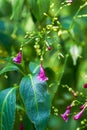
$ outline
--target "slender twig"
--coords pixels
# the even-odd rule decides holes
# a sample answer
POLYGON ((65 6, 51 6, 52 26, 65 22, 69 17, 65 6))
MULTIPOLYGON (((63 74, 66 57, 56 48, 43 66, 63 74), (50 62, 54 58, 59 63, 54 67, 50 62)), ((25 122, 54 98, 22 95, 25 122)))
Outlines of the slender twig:
POLYGON ((53 95, 52 96, 52 101, 55 97, 56 93, 58 93, 58 88, 61 82, 65 69, 67 61, 69 55, 67 54, 66 54, 64 63, 62 71, 59 79, 57 83, 56 84, 57 87, 53 95))
POLYGON ((27 41, 23 43, 22 44, 21 46, 22 48, 28 44, 34 39, 38 37, 36 36, 33 37, 27 41))
POLYGON ((79 18, 82 18, 83 16, 83 18, 87 17, 87 14, 84 14, 76 16, 79 18))
POLYGON ((58 87, 60 85, 61 81, 62 78, 64 73, 67 61, 69 55, 67 54, 66 54, 64 63, 62 71, 58 82, 57 85, 58 87))
POLYGON ((84 3, 84 4, 80 6, 75 15, 73 18, 73 19, 70 25, 69 30, 71 30, 77 17, 78 17, 79 12, 86 6, 87 6, 87 2, 84 3))
POLYGON ((65 3, 62 4, 61 2, 62 7, 61 5, 59 9, 56 13, 55 16, 57 16, 63 8, 64 8, 71 5, 70 3, 64 4, 65 3))

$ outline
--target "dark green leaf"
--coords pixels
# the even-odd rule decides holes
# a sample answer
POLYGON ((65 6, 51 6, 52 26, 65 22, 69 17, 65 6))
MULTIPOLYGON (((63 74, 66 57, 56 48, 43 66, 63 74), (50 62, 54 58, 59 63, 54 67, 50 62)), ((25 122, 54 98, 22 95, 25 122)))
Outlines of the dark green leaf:
MULTIPOLYGON (((4 28, 2 33, 1 31, 0 34, 0 45, 4 46, 4 47, 8 52, 10 55, 11 47, 12 45, 16 43, 14 39, 10 36, 9 37, 9 32, 11 31, 8 31, 7 30, 8 25, 3 25, 5 26, 5 30, 4 28), (5 32, 4 34, 4 31, 7 31, 7 35, 5 32)), ((4 24, 6 24, 5 22, 4 24)), ((10 24, 10 26, 11 26, 11 25, 10 24)))
POLYGON ((18 70, 19 68, 15 65, 10 63, 8 64, 1 70, 0 71, 0 75, 6 72, 11 71, 18 70))
POLYGON ((4 90, 0 92, 0 130, 13 130, 13 128, 15 117, 16 103, 16 88, 10 88, 5 90, 4 90))
POLYGON ((86 77, 87 73, 87 61, 85 60, 84 62, 80 63, 79 67, 78 68, 78 72, 77 70, 78 74, 77 87, 78 90, 84 93, 84 95, 85 95, 87 91, 85 90, 83 86, 84 86, 85 83, 87 83, 87 75, 86 77))
POLYGON ((32 122, 31 122, 27 116, 26 114, 23 119, 24 127, 25 130, 34 130, 32 122))
POLYGON ((41 66, 33 62, 30 62, 29 66, 31 73, 35 74, 38 73, 39 73, 39 72, 40 68, 39 70, 40 67, 41 66))
POLYGON ((43 13, 47 13, 49 9, 50 4, 50 0, 28 0, 31 7, 32 12, 35 17, 38 21, 41 21, 43 19, 44 15, 43 13))
POLYGON ((36 76, 32 77, 31 75, 24 77, 21 82, 20 85, 20 93, 22 98, 25 105, 26 110, 27 114, 31 121, 35 124, 36 130, 45 130, 45 129, 49 115, 50 115, 50 97, 47 91, 47 86, 46 82, 42 82, 38 80, 36 76))
POLYGON ((1 14, 5 16, 9 16, 11 13, 11 5, 9 1, 5 0, 0 0, 0 14, 1 14))

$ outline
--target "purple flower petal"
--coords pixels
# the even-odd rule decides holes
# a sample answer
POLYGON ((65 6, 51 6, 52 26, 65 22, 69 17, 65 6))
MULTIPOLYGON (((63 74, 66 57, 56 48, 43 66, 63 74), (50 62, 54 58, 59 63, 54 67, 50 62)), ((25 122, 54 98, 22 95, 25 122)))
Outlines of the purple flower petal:
POLYGON ((13 58, 14 63, 20 64, 22 61, 22 51, 20 51, 17 56, 13 58))
POLYGON ((82 115, 84 111, 84 107, 82 110, 83 111, 81 111, 77 114, 74 116, 74 120, 78 120, 82 115))
POLYGON ((38 75, 37 74, 37 78, 41 81, 46 82, 44 81, 48 80, 48 77, 46 77, 44 69, 41 63, 40 67, 40 71, 38 75))
POLYGON ((65 121, 67 122, 68 121, 68 117, 70 113, 70 109, 66 109, 65 113, 63 114, 61 114, 61 116, 64 120, 65 121))

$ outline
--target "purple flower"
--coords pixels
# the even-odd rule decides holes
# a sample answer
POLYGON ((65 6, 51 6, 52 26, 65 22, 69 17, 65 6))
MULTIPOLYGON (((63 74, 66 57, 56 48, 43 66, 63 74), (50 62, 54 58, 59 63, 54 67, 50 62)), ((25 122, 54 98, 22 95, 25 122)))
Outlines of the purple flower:
POLYGON ((37 74, 37 78, 41 81, 46 82, 44 81, 48 80, 48 77, 46 77, 44 69, 41 63, 40 67, 40 71, 38 75, 37 74))
POLYGON ((72 107, 72 105, 70 105, 66 107, 66 111, 62 114, 61 113, 61 118, 62 116, 63 120, 67 122, 68 121, 68 117, 70 113, 70 111, 72 107))
POLYGON ((22 61, 22 51, 20 51, 17 56, 13 58, 14 63, 20 64, 22 61))
POLYGON ((24 128, 23 124, 21 122, 20 126, 20 130, 23 130, 24 128))
POLYGON ((74 116, 74 120, 78 120, 82 115, 84 111, 84 107, 82 110, 83 111, 81 111, 77 114, 74 116))
POLYGON ((61 114, 61 116, 64 120, 65 121, 67 122, 68 121, 68 117, 70 113, 70 109, 66 109, 65 113, 63 114, 61 114))
POLYGON ((83 87, 86 88, 87 88, 87 82, 86 85, 85 83, 83 87))

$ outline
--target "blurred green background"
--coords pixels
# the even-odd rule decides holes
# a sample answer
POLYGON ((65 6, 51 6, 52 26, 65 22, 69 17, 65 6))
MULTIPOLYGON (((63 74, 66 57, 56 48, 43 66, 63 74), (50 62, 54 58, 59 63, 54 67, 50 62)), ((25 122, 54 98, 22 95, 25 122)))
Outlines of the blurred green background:
MULTIPOLYGON (((64 88, 61 86, 67 84, 68 86, 72 88, 76 91, 83 92, 85 96, 82 98, 79 97, 80 102, 83 103, 87 97, 87 93, 84 89, 82 84, 87 83, 87 17, 83 17, 75 19, 74 24, 69 33, 68 33, 70 25, 72 24, 72 20, 80 6, 84 4, 87 0, 73 0, 72 4, 68 6, 66 2, 64 3, 66 4, 60 4, 65 1, 63 0, 43 0, 38 2, 38 0, 0 0, 0 69, 1 69, 9 62, 9 58, 15 56, 18 52, 23 42, 25 44, 29 42, 30 43, 23 47, 23 57, 25 64, 25 69, 26 73, 29 73, 28 66, 29 62, 31 61, 35 62, 40 63, 40 58, 36 53, 34 46, 35 42, 35 38, 33 41, 29 36, 28 38, 24 38, 27 32, 31 35, 31 34, 35 34, 40 35, 42 30, 48 25, 52 24, 52 21, 55 17, 59 20, 57 21, 61 24, 56 24, 58 23, 54 21, 53 25, 54 27, 58 27, 57 31, 53 30, 52 31, 49 35, 51 37, 47 40, 52 49, 51 51, 47 52, 45 57, 44 58, 44 65, 46 68, 46 73, 49 78, 48 85, 49 83, 49 85, 48 89, 51 94, 56 92, 56 93, 52 101, 52 106, 53 106, 58 109, 58 116, 56 116, 54 110, 52 109, 51 115, 49 119, 47 129, 45 130, 76 130, 77 127, 82 126, 80 121, 87 117, 87 112, 85 112, 82 118, 78 121, 74 121, 72 116, 73 110, 72 111, 71 115, 68 122, 64 122, 60 116, 61 113, 64 113, 66 106, 70 104, 72 100, 76 99, 72 96, 72 94, 66 89, 68 88, 64 88), (79 48, 80 48, 80 52, 77 57, 76 64, 77 65, 73 65, 73 58, 71 54, 70 56, 70 48, 75 45, 79 48), (54 83, 62 79, 59 86, 54 83), (66 54, 69 54, 69 57, 67 59, 66 64, 65 61, 66 54), (63 75, 61 79, 61 72, 64 71, 63 75), (59 8, 63 6, 64 5, 66 5, 61 9, 59 8), (47 15, 47 16, 43 14, 44 13, 48 14, 47 15), (64 57, 63 59, 61 55, 61 53, 64 57)), ((8 72, 4 74, 0 75, 0 90, 10 87, 11 87, 15 84, 19 84, 22 76, 19 72, 15 71, 16 72, 8 72)), ((28 117, 24 116, 24 120, 25 130, 34 130, 33 125, 30 121, 27 121, 28 126, 26 123, 27 118, 28 117)), ((14 130, 17 130, 19 126, 19 117, 17 114, 17 118, 15 123, 14 130)), ((79 15, 87 14, 87 7, 86 5, 79 13, 79 15)), ((43 42, 45 35, 41 38, 41 41, 39 42, 40 46, 43 46, 43 42)), ((78 112, 80 108, 78 108, 74 111, 78 112)), ((87 127, 83 129, 86 130, 87 128, 87 127)))

